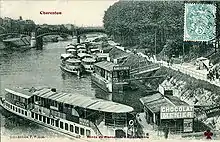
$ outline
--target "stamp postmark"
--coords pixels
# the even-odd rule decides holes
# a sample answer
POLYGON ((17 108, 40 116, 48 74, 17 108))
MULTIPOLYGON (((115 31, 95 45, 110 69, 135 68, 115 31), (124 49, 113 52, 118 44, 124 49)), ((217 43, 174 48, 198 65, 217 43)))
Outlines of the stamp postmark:
POLYGON ((184 36, 184 40, 187 41, 207 41, 212 40, 215 36, 215 12, 216 10, 214 5, 208 4, 185 4, 185 11, 184 36))

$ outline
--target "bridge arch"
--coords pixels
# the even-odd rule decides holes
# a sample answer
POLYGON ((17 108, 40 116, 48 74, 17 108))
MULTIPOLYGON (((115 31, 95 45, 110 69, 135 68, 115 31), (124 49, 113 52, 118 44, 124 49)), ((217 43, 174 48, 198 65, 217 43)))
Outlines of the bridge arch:
POLYGON ((106 32, 104 28, 79 28, 77 29, 76 30, 76 34, 74 35, 79 36, 84 34, 93 33, 102 33, 106 34, 106 32))
POLYGON ((60 32, 47 32, 49 33, 37 34, 36 39, 41 38, 45 36, 52 35, 65 35, 72 36, 72 33, 68 32, 70 33, 60 32))

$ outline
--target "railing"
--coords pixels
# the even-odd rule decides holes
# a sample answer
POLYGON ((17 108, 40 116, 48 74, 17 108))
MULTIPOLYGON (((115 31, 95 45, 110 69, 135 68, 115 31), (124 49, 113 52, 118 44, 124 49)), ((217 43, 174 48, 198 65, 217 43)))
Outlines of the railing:
POLYGON ((96 121, 96 125, 98 125, 103 121, 104 117, 102 114, 96 121))
POLYGON ((153 65, 149 65, 139 68, 132 69, 131 72, 133 74, 145 71, 157 70, 156 69, 160 68, 160 64, 151 64, 153 65))
POLYGON ((207 80, 207 74, 202 74, 201 72, 194 70, 193 70, 189 68, 184 67, 179 64, 175 64, 175 65, 168 66, 168 63, 163 61, 160 61, 160 63, 164 66, 169 67, 174 70, 179 71, 192 77, 197 78, 195 79, 207 80))
POLYGON ((89 124, 90 126, 95 132, 98 136, 102 136, 101 132, 100 131, 96 125, 97 124, 92 123, 94 122, 89 121, 89 124))
POLYGON ((87 120, 88 119, 79 118, 79 124, 89 127, 91 127, 98 136, 102 136, 102 135, 96 124, 91 121, 87 120))

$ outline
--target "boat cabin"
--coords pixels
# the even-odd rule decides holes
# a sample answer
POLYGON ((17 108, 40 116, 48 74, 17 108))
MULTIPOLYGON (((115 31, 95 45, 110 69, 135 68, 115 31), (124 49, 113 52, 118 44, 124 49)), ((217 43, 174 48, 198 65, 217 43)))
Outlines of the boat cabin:
POLYGON ((77 49, 77 53, 79 54, 80 53, 86 53, 88 51, 84 48, 79 48, 81 49, 77 49))
MULTIPOLYGON (((33 99, 32 98, 33 94, 31 92, 25 91, 15 88, 11 89, 6 89, 4 90, 8 93, 5 94, 5 100, 10 103, 16 106, 18 106, 24 109, 30 109, 31 107, 31 103, 33 103, 33 99)), ((21 109, 17 110, 20 111, 20 110, 21 109)), ((11 105, 10 107, 12 107, 11 105)))
POLYGON ((96 56, 96 61, 98 62, 103 61, 107 61, 107 60, 109 56, 109 54, 107 53, 97 53, 96 56))
POLYGON ((94 70, 93 65, 96 61, 95 59, 91 58, 85 58, 83 59, 82 60, 82 64, 87 72, 91 72, 91 74, 94 70))
POLYGON ((71 49, 68 49, 67 48, 66 53, 69 53, 73 55, 74 56, 78 55, 77 54, 77 53, 76 49, 75 49, 69 48, 71 49))
MULTIPOLYGON (((105 100, 95 98, 81 95, 77 94, 63 93, 56 92, 46 88, 41 90, 34 93, 36 95, 34 99, 35 102, 38 102, 38 106, 50 109, 50 115, 56 118, 61 117, 66 120, 80 124, 91 128, 97 132, 97 134, 101 134, 104 136, 111 136, 115 137, 118 133, 119 130, 123 131, 123 137, 126 137, 129 131, 128 127, 130 119, 131 120, 135 118, 131 113, 133 110, 133 108, 129 106, 105 100)), ((41 110, 45 112, 47 110, 41 110)))
POLYGON ((100 50, 97 48, 93 48, 91 49, 90 50, 91 54, 95 54, 100 53, 100 50))
POLYGON ((112 81, 112 75, 113 67, 117 65, 111 62, 106 61, 102 61, 102 62, 95 63, 94 66, 95 73, 106 80, 112 81))
POLYGON ((85 53, 80 53, 76 55, 80 58, 78 59, 91 58, 93 57, 89 54, 85 53))
POLYGON ((69 53, 67 54, 61 54, 60 60, 61 59, 65 59, 73 57, 73 55, 69 53))
POLYGON ((81 61, 77 59, 73 58, 70 58, 66 60, 63 60, 63 64, 64 63, 70 67, 73 66, 79 66, 81 63, 81 61))
POLYGON ((78 46, 77 44, 77 49, 86 49, 86 45, 84 44, 79 44, 78 46))

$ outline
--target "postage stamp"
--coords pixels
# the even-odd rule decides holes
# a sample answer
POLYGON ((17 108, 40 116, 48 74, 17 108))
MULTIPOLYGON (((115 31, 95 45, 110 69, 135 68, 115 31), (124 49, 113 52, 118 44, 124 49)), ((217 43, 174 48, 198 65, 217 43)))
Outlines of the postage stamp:
POLYGON ((210 4, 185 4, 185 11, 184 36, 184 40, 187 41, 208 41, 214 39, 216 32, 216 22, 215 18, 216 8, 214 5, 210 4))

